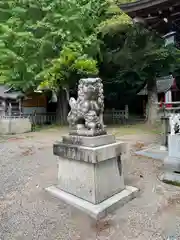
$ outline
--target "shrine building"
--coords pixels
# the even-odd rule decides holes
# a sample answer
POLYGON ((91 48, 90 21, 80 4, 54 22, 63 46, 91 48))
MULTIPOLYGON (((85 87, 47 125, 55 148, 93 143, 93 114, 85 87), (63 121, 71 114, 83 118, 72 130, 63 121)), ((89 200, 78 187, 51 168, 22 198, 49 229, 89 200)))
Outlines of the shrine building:
POLYGON ((126 4, 124 4, 120 5, 120 8, 128 15, 132 18, 135 23, 138 22, 144 24, 148 29, 152 29, 155 30, 163 37, 167 40, 167 43, 171 43, 173 42, 178 46, 179 46, 180 38, 180 1, 178 0, 141 0, 126 4))
MULTIPOLYGON (((131 3, 123 4, 119 6, 125 13, 131 17, 134 23, 139 23, 143 25, 150 30, 156 31, 159 35, 165 39, 165 45, 174 43, 177 48, 180 48, 180 0, 140 0, 131 3)), ((175 77, 174 79, 172 75, 160 78, 157 79, 157 86, 158 98, 159 104, 164 103, 167 108, 171 108, 173 102, 180 102, 180 91, 177 86, 175 77)), ((147 85, 138 93, 139 96, 143 96, 143 106, 144 108, 147 102, 147 85)))

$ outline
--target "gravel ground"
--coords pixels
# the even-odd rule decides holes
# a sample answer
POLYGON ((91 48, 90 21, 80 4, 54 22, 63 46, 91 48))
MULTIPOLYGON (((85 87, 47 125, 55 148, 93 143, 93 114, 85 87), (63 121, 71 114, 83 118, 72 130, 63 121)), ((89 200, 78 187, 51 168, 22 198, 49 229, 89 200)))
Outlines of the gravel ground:
POLYGON ((133 149, 152 143, 156 140, 154 136, 141 135, 125 136, 122 139, 129 143, 130 149, 127 155, 123 158, 124 164, 125 183, 140 188, 140 193, 138 197, 124 206, 102 221, 96 222, 84 215, 78 211, 50 196, 43 189, 57 182, 57 159, 52 153, 52 145, 54 141, 60 139, 60 136, 66 132, 66 128, 59 131, 55 129, 35 133, 31 133, 5 139, 1 139, 0 144, 0 240, 87 240, 108 240, 161 240, 166 239, 168 235, 175 235, 176 239, 180 239, 180 193, 179 188, 162 183, 158 179, 162 163, 151 159, 141 158, 133 155, 133 149))

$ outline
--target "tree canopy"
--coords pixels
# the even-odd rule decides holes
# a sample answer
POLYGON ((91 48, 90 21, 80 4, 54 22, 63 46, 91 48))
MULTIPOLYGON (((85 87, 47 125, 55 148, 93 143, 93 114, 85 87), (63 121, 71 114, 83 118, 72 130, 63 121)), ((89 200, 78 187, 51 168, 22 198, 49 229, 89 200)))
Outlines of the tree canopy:
POLYGON ((174 47, 173 45, 165 46, 164 39, 160 38, 155 32, 150 31, 146 29, 142 26, 137 24, 125 26, 124 30, 122 27, 114 33, 116 34, 109 33, 103 36, 103 44, 102 48, 103 56, 102 68, 105 70, 104 74, 112 73, 112 69, 114 68, 113 75, 110 74, 109 81, 116 82, 124 82, 131 83, 133 87, 134 85, 141 84, 151 77, 154 78, 163 75, 167 75, 173 72, 177 65, 179 57, 179 50, 174 47), (135 79, 139 79, 140 81, 128 82, 132 80, 130 76, 134 76, 135 79))
POLYGON ((111 94, 114 93, 118 99, 117 93, 118 93, 117 89, 120 89, 121 99, 123 99, 125 104, 133 100, 138 91, 147 83, 148 91, 148 117, 149 123, 154 123, 157 118, 157 95, 156 78, 162 76, 172 74, 176 70, 177 73, 179 68, 180 51, 173 45, 165 46, 164 39, 159 36, 154 32, 150 31, 139 24, 131 25, 124 24, 124 30, 122 26, 114 32, 109 32, 102 36, 103 40, 102 50, 103 54, 103 60, 100 66, 100 72, 107 85, 107 93, 111 87, 111 94), (112 85, 116 85, 113 90, 112 85))
POLYGON ((97 0, 69 0, 65 1, 53 0, 41 0, 37 1, 29 0, 2 0, 0 6, 0 82, 5 82, 16 87, 24 90, 35 87, 42 83, 43 86, 48 84, 51 88, 61 84, 69 84, 68 81, 72 82, 72 77, 84 75, 94 75, 98 73, 97 62, 97 55, 99 52, 99 46, 98 31, 102 30, 106 31, 109 25, 111 28, 116 25, 119 18, 128 20, 128 17, 122 13, 115 3, 111 1, 97 0))

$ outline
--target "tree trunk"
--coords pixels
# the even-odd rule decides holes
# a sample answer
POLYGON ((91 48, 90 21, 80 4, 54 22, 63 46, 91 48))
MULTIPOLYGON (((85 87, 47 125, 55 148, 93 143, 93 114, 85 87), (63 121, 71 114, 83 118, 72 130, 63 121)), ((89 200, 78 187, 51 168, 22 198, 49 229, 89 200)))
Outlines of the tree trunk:
POLYGON ((158 113, 157 110, 158 112, 157 104, 158 100, 157 93, 157 89, 156 78, 152 78, 154 79, 148 80, 147 84, 148 96, 148 103, 147 120, 148 124, 153 125, 156 123, 158 117, 158 113))
POLYGON ((67 122, 68 106, 67 95, 65 90, 61 88, 58 92, 57 96, 57 100, 56 115, 56 122, 59 124, 66 124, 67 122))

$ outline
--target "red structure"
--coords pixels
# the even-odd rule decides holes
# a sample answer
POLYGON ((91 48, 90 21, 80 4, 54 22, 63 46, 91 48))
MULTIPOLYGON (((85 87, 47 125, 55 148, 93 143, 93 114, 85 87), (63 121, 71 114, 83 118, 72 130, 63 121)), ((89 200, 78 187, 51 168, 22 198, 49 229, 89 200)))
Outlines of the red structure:
MULTIPOLYGON (((158 106, 163 107, 161 106, 165 105, 167 109, 172 107, 172 102, 179 102, 180 100, 180 89, 177 87, 176 80, 173 76, 165 76, 167 77, 162 77, 157 79, 157 86, 158 98, 158 102, 161 104, 158 106)), ((147 85, 137 94, 140 96, 142 96, 143 106, 142 106, 144 110, 145 111, 147 103, 147 85)))

